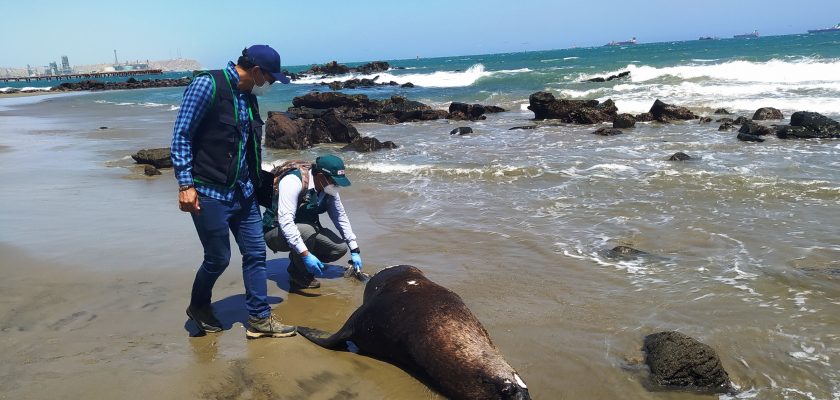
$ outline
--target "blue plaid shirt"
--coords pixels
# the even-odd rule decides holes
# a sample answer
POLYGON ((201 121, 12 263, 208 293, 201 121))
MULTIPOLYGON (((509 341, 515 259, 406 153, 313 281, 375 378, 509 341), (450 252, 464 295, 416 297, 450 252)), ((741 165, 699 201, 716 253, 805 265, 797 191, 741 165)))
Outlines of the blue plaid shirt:
MULTIPOLYGON (((197 191, 205 196, 224 201, 232 201, 236 187, 230 189, 194 183, 192 174, 193 162, 191 139, 213 101, 213 78, 205 74, 194 79, 186 88, 179 112, 175 122, 171 148, 171 156, 176 178, 180 186, 195 184, 197 191)), ((244 155, 250 128, 247 93, 241 91, 236 88, 240 78, 233 62, 229 62, 226 68, 233 88, 237 108, 239 112, 240 132, 242 136, 240 153, 244 155)), ((249 176, 246 157, 242 157, 240 164, 240 173, 237 182, 245 198, 253 194, 254 188, 249 176)), ((217 90, 228 90, 226 82, 217 82, 217 90)))

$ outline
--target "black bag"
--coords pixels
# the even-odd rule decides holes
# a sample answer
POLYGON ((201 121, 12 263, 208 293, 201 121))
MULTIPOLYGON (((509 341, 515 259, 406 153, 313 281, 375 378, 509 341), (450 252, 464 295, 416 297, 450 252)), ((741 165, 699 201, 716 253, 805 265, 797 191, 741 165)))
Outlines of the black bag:
POLYGON ((274 176, 270 171, 260 170, 260 186, 256 188, 256 194, 257 200, 259 205, 269 209, 272 205, 273 188, 274 184, 274 176))

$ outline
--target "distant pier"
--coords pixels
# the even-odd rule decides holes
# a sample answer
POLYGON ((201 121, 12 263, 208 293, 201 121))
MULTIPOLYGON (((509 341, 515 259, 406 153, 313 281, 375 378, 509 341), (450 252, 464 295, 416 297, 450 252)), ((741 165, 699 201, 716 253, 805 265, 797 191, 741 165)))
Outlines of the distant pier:
POLYGON ((21 82, 44 81, 55 81, 81 79, 102 78, 143 75, 159 75, 164 72, 160 69, 151 69, 149 70, 133 70, 90 73, 82 73, 55 75, 28 77, 0 77, 0 82, 21 82))

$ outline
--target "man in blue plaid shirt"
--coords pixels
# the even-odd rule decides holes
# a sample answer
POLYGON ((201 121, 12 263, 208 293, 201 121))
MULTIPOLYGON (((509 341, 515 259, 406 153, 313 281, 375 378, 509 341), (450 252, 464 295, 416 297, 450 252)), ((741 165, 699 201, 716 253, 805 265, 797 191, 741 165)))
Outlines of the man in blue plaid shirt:
POLYGON ((179 209, 190 213, 204 250, 204 259, 196 274, 192 289, 191 300, 186 313, 204 332, 219 332, 224 328, 212 312, 211 293, 215 282, 228 265, 231 257, 229 231, 233 233, 242 255, 243 278, 245 286, 246 306, 249 316, 246 334, 248 338, 293 336, 296 331, 295 327, 282 324, 272 313, 267 300, 266 254, 260 213, 254 187, 260 185, 262 122, 256 96, 263 96, 275 81, 289 84, 289 80, 281 71, 280 55, 268 45, 255 45, 243 50, 236 64, 230 61, 225 69, 206 71, 196 76, 187 88, 175 123, 172 142, 172 160, 179 185, 179 209))

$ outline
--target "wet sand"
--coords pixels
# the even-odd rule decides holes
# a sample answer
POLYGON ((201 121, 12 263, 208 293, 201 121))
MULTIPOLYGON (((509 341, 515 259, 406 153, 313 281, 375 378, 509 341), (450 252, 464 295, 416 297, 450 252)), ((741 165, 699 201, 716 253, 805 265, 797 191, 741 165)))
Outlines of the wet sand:
MULTIPOLYGON (((240 257, 234 249, 231 265, 215 286, 214 307, 227 328, 222 334, 194 337, 184 312, 202 250, 189 217, 176 209, 176 184, 170 169, 150 179, 126 157, 141 148, 167 147, 174 113, 155 109, 92 105, 75 108, 60 99, 15 107, 0 107, 0 178, 4 190, 0 191, 0 269, 3 273, 0 301, 0 399, 80 398, 337 399, 436 399, 437 393, 393 365, 354 354, 323 350, 302 338, 246 340, 242 323, 245 319, 240 257)), ((775 386, 772 376, 812 384, 819 395, 831 384, 816 373, 785 363, 789 348, 778 341, 775 316, 762 317, 729 293, 692 301, 664 301, 642 287, 629 285, 624 277, 585 260, 558 256, 550 244, 524 235, 513 237, 467 229, 455 223, 440 228, 382 211, 411 197, 410 193, 380 188, 377 175, 349 168, 353 186, 341 192, 370 273, 391 264, 413 264, 423 269, 429 278, 457 292, 481 321, 509 363, 517 369, 535 398, 604 399, 696 399, 709 397, 681 392, 648 392, 637 373, 627 369, 627 360, 637 360, 644 335, 677 328, 717 349, 732 379, 742 388, 775 386)), ((322 288, 307 295, 288 293, 284 254, 269 254, 269 293, 277 314, 287 323, 336 331, 361 301, 362 285, 343 278, 325 279, 322 288)), ((656 248, 656 235, 636 242, 640 248, 656 248)), ((272 152, 271 157, 307 157, 312 154, 272 152)), ((819 316, 828 326, 837 326, 832 313, 819 316)))

